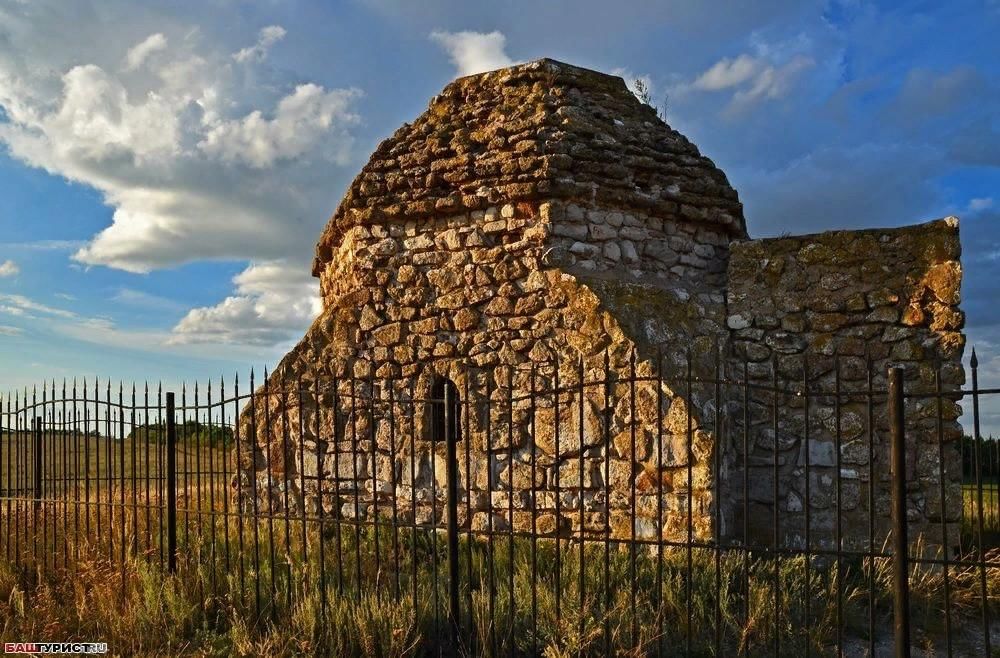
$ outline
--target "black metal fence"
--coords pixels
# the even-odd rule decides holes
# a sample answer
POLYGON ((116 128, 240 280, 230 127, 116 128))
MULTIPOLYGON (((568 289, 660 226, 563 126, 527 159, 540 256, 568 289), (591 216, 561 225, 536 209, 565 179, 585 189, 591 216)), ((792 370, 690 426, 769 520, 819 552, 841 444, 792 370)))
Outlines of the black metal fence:
POLYGON ((384 380, 350 381, 350 401, 336 393, 345 382, 312 376, 292 387, 233 383, 169 392, 95 382, 50 385, 0 398, 0 556, 17 567, 70 578, 83 559, 101 559, 125 572, 140 560, 204 587, 203 606, 235 608, 251 620, 274 620, 309 602, 325 620, 353 604, 391 605, 413 618, 418 652, 478 655, 539 655, 551 646, 569 655, 909 655, 912 646, 938 655, 991 655, 1000 630, 994 620, 1000 591, 1000 500, 995 479, 996 444, 980 436, 980 401, 1000 389, 980 389, 973 360, 971 387, 961 391, 909 392, 903 368, 864 377, 855 389, 841 385, 839 364, 833 389, 760 383, 739 376, 682 374, 668 385, 689 401, 701 390, 713 414, 697 421, 713 435, 711 507, 695 507, 695 424, 688 413, 685 452, 672 482, 664 479, 662 436, 656 438, 657 477, 645 486, 633 422, 629 446, 613 448, 607 401, 612 390, 623 390, 636 417, 636 385, 667 385, 662 371, 638 375, 633 361, 631 373, 588 380, 581 364, 577 380, 537 385, 533 366, 527 391, 487 387, 480 397, 446 383, 424 400, 414 393, 386 403, 382 392, 399 388, 384 380), (847 505, 841 404, 851 399, 869 410, 860 445, 868 456, 856 510, 847 505), (835 408, 835 462, 811 463, 810 404, 835 408), (503 475, 486 455, 484 495, 475 499, 473 415, 485 419, 488 449, 509 460, 503 475), (558 404, 562 394, 578 396, 580 444, 568 460, 561 458, 558 404), (533 434, 524 458, 523 492, 515 482, 513 423, 491 423, 526 408, 533 434), (774 424, 772 455, 754 453, 749 406, 755 395, 774 424), (942 408, 962 396, 972 403, 972 438, 948 438, 942 408), (429 493, 418 492, 417 416, 431 418, 429 493), (777 419, 784 412, 805 418, 794 448, 805 463, 784 463, 777 419), (537 448, 539 410, 546 395, 556 406, 554 459, 537 448), (908 481, 914 451, 936 456, 937 483, 908 481), (584 448, 584 398, 604 397, 598 411, 599 440, 584 448), (370 437, 336 420, 344 404, 368 408, 370 437), (380 469, 374 419, 390 422, 390 467, 380 469), (935 428, 915 442, 905 436, 918 409, 935 428), (629 454, 625 488, 614 484, 612 450, 629 454), (947 514, 948 487, 958 478, 961 515, 947 514), (805 485, 794 506, 778 469, 805 485), (919 521, 911 499, 922 485, 930 497, 919 521), (638 526, 653 504, 653 532, 638 526), (585 475, 584 458, 597 460, 592 482, 585 475), (771 469, 774 477, 758 488, 752 478, 771 469), (575 477, 558 465, 580 460, 575 477), (834 509, 822 522, 820 496, 834 509), (867 520, 857 527, 845 522, 861 514, 867 520), (299 448, 308 433, 314 453, 299 448), (754 489, 774 492, 769 504, 754 489), (801 537, 786 528, 801 523, 801 537), (892 500, 881 499, 878 481, 892 500))

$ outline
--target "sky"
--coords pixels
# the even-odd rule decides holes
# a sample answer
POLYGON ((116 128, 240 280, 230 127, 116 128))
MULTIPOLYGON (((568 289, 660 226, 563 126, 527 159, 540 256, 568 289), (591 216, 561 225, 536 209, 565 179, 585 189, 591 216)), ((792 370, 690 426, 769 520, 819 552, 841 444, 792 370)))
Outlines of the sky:
MULTIPOLYGON (((347 186, 379 142, 427 108, 430 98, 456 76, 546 57, 642 80, 672 126, 690 137, 728 176, 742 198, 751 236, 910 224, 953 214, 961 218, 967 334, 979 352, 984 386, 1000 382, 1000 146, 1000 0, 882 3, 764 0, 757 2, 510 0, 492 3, 388 0, 198 0, 0 0, 0 383, 5 390, 72 376, 172 381, 214 378, 274 365, 319 312, 318 285, 309 272, 314 243, 347 186)), ((1000 427, 1000 409, 986 423, 1000 427)))

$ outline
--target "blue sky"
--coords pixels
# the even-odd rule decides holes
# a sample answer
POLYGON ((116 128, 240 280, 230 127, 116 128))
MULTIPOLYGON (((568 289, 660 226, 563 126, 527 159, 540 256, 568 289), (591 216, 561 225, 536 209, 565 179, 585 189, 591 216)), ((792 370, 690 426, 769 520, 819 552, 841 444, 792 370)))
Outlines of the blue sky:
POLYGON ((1000 4, 995 0, 940 3, 783 2, 727 3, 536 0, 487 3, 395 0, 138 2, 118 0, 0 0, 0 363, 6 388, 67 376, 199 379, 272 364, 299 337, 318 309, 315 284, 308 272, 314 242, 346 186, 379 141, 426 108, 429 99, 456 75, 545 56, 645 81, 673 124, 725 170, 742 196, 752 236, 913 223, 954 213, 962 218, 968 334, 985 358, 984 381, 1000 377, 1000 155, 1000 4))

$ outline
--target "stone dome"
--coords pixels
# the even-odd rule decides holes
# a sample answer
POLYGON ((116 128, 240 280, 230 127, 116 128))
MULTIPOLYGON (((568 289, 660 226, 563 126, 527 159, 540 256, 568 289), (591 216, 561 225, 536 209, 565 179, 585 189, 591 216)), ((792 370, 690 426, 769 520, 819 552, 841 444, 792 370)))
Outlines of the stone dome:
POLYGON ((747 237, 742 205, 724 173, 690 141, 659 118, 655 109, 639 101, 621 78, 543 58, 526 64, 456 79, 433 98, 426 112, 382 142, 349 188, 319 240, 313 270, 316 275, 330 259, 345 230, 351 226, 455 214, 499 204, 546 199, 566 199, 637 211, 653 216, 713 224, 737 240, 747 237))

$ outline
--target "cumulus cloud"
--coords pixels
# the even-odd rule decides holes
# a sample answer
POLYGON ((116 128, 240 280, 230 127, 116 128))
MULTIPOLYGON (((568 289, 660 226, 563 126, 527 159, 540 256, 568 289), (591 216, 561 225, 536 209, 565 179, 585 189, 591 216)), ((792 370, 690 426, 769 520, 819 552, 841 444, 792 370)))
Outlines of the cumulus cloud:
POLYGON ((251 61, 263 61, 267 56, 271 47, 286 36, 287 32, 283 27, 276 25, 273 25, 262 28, 259 32, 257 42, 252 46, 241 49, 233 55, 233 59, 240 63, 251 61))
POLYGON ((133 71, 139 68, 151 54, 166 49, 167 45, 167 38, 161 33, 154 33, 128 50, 124 63, 124 69, 127 71, 133 71))
POLYGON ((23 330, 17 327, 12 326, 8 325, 0 325, 0 336, 14 337, 19 336, 23 334, 23 330))
POLYGON ((792 55, 782 63, 773 63, 767 55, 755 56, 748 54, 742 54, 734 58, 722 58, 699 75, 690 84, 679 87, 682 92, 693 90, 703 92, 713 92, 732 91, 732 97, 725 111, 729 114, 738 114, 749 109, 763 101, 779 99, 787 95, 801 74, 815 65, 815 60, 811 57, 801 54, 792 55))
POLYGON ((175 344, 206 343, 272 345, 295 338, 322 310, 317 283, 306 266, 285 261, 272 261, 253 264, 234 278, 237 293, 215 306, 193 309, 174 328, 171 342, 175 344))
POLYGON ((742 84, 755 76, 761 68, 760 60, 747 54, 742 54, 735 58, 723 58, 699 76, 693 83, 694 88, 709 91, 716 91, 742 84))
MULTIPOLYGON (((0 41, 0 109, 7 119, 0 124, 0 141, 12 156, 29 165, 97 189, 114 210, 111 224, 76 251, 75 258, 83 263, 140 272, 205 259, 275 259, 308 250, 330 208, 330 186, 349 173, 333 168, 346 162, 352 142, 351 128, 361 121, 353 106, 361 92, 303 83, 273 94, 274 87, 257 85, 241 70, 259 58, 240 63, 200 42, 196 35, 177 40, 149 37, 129 50, 125 62, 139 67, 125 75, 95 63, 79 63, 60 70, 64 55, 35 46, 36 34, 56 15, 33 3, 7 15, 0 9, 5 35, 0 41), (326 168, 329 176, 317 177, 313 168, 326 168)), ((282 35, 283 29, 263 29, 257 45, 267 47, 282 35)))
POLYGON ((344 164, 348 162, 350 138, 345 129, 359 121, 359 117, 349 110, 360 92, 355 89, 326 91, 321 87, 312 83, 301 85, 280 101, 272 119, 267 119, 258 109, 241 119, 220 122, 209 131, 198 145, 203 152, 228 162, 240 162, 258 169, 272 167, 278 160, 299 157, 309 150, 319 137, 338 127, 343 134, 335 153, 328 154, 335 163, 344 164))
POLYGON ((19 266, 12 260, 8 259, 0 264, 0 278, 11 277, 16 276, 20 271, 19 266))
POLYGON ((505 52, 506 36, 498 31, 483 33, 471 31, 451 32, 436 30, 430 34, 430 38, 444 49, 455 66, 459 77, 510 66, 515 62, 505 52))
MULTIPOLYGON (((39 249, 74 249, 72 257, 84 266, 103 266, 139 273, 210 259, 265 263, 307 255, 350 171, 342 166, 349 163, 355 128, 362 121, 356 105, 362 92, 352 88, 329 88, 306 81, 294 81, 262 64, 272 46, 286 35, 284 28, 274 25, 261 29, 254 45, 236 52, 204 40, 199 29, 165 20, 156 31, 117 23, 125 6, 107 12, 79 11, 80 31, 89 37, 71 42, 50 39, 64 28, 67 17, 46 0, 0 9, 0 146, 21 162, 97 190, 113 211, 110 223, 83 244, 64 241, 34 244, 39 249), (110 59, 119 34, 131 34, 110 59)), ((258 264, 237 280, 233 298, 248 311, 239 316, 242 333, 258 345, 266 341, 260 336, 278 336, 279 308, 298 309, 291 316, 300 328, 309 322, 304 316, 315 293, 314 285, 292 288, 253 282, 269 268, 258 264), (265 323, 257 335, 249 323, 255 320, 265 323)), ((38 314, 26 304, 0 300, 12 313, 38 314)), ((193 319, 177 327, 184 340, 192 340, 193 319)), ((77 320, 75 332, 100 334, 77 320)))
POLYGON ((738 110, 752 105, 761 100, 781 98, 786 95, 800 74, 813 66, 815 62, 811 58, 799 55, 794 57, 784 65, 778 66, 767 66, 756 75, 749 86, 736 92, 733 99, 733 109, 738 110))

